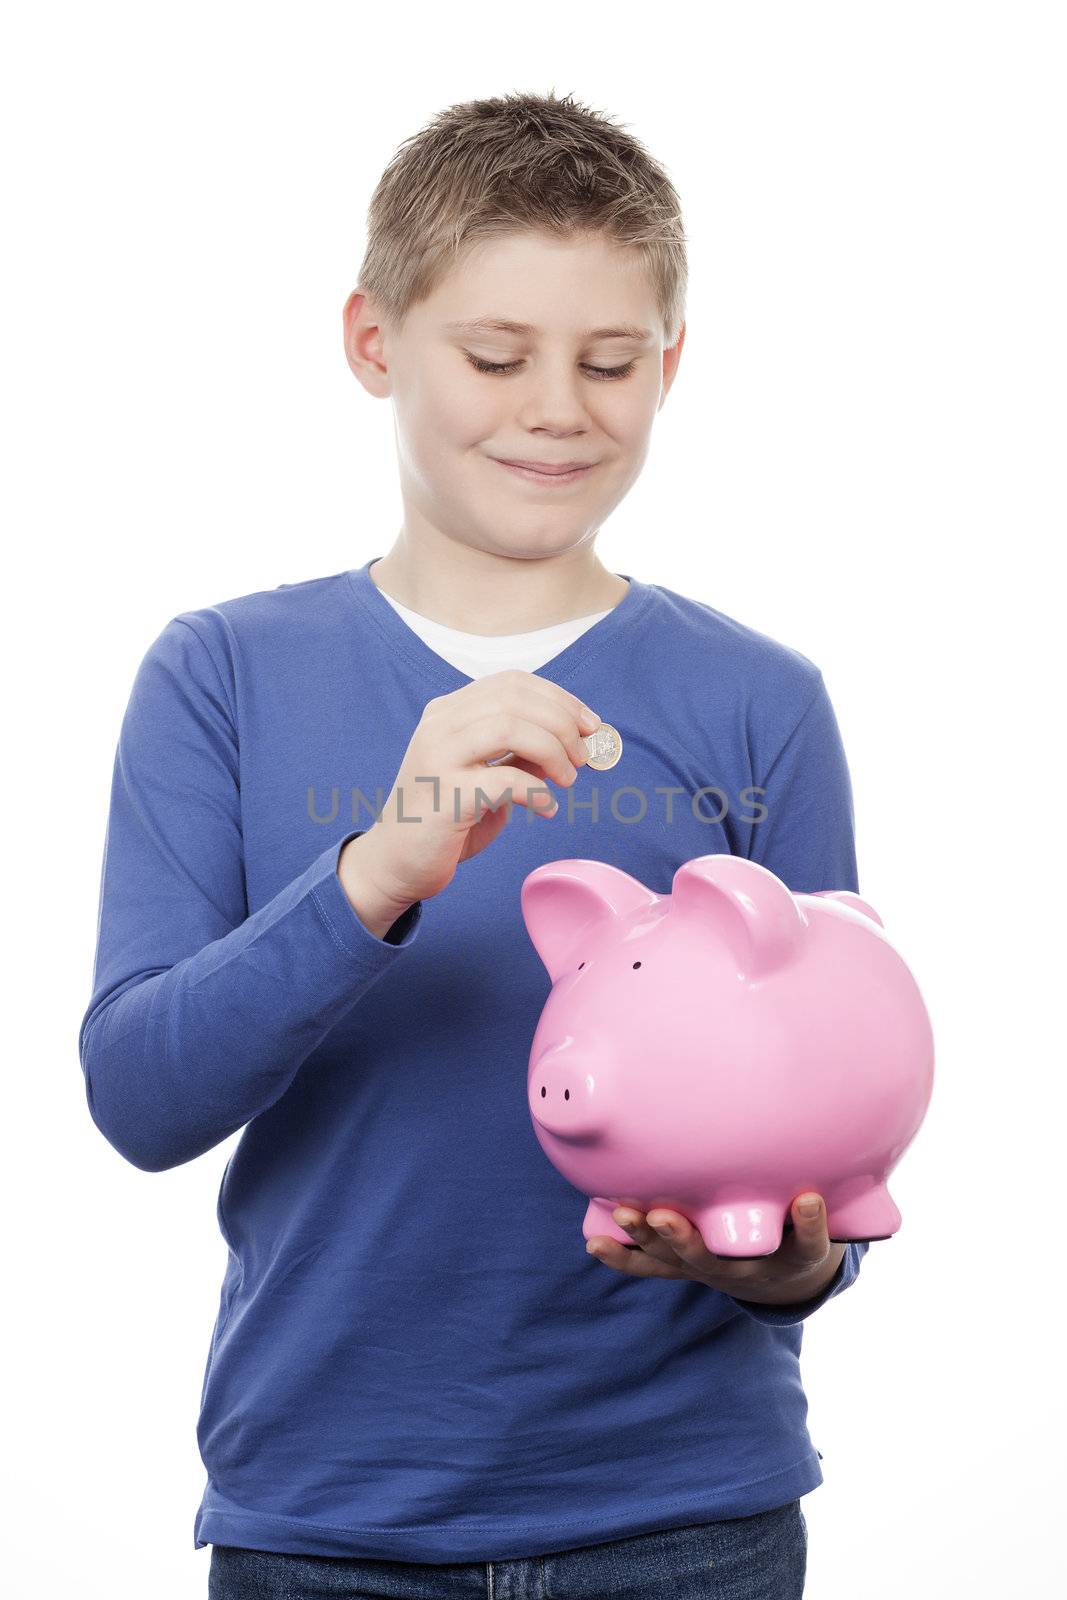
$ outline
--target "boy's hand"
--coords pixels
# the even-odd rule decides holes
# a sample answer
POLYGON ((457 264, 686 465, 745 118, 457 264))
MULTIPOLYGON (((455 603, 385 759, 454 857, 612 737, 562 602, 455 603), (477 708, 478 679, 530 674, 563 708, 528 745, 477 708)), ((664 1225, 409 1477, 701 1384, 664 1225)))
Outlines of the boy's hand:
POLYGON ((516 669, 487 675, 453 692, 430 700, 409 742, 391 792, 374 827, 344 846, 337 871, 353 905, 373 904, 381 921, 392 910, 394 919, 416 901, 434 896, 449 884, 459 863, 475 856, 496 837, 509 817, 508 798, 544 816, 551 816, 559 803, 546 787, 546 777, 565 787, 573 783, 588 754, 582 739, 601 722, 574 694, 532 673, 516 669), (510 754, 510 764, 489 765, 492 758, 510 754))
POLYGON ((709 1253, 698 1230, 681 1214, 656 1206, 646 1216, 625 1206, 613 1210, 614 1221, 631 1232, 639 1250, 600 1235, 587 1240, 587 1249, 606 1264, 636 1277, 688 1278, 750 1302, 774 1306, 798 1303, 816 1298, 834 1277, 848 1246, 829 1240, 822 1197, 805 1191, 791 1203, 792 1231, 786 1231, 778 1251, 757 1259, 734 1259, 709 1253), (809 1219, 800 1212, 800 1204, 816 1199, 817 1213, 809 1219), (657 1224, 667 1224, 673 1231, 665 1234, 657 1230, 657 1224))

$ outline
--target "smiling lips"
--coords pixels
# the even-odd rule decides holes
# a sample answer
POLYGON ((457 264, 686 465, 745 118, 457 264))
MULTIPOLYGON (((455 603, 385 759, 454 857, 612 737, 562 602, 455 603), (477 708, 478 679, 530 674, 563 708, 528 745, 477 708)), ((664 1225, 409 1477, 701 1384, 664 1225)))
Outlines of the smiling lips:
POLYGON ((545 482, 567 482, 576 480, 590 470, 595 463, 589 462, 575 462, 556 464, 494 458, 499 464, 519 473, 530 481, 545 482))

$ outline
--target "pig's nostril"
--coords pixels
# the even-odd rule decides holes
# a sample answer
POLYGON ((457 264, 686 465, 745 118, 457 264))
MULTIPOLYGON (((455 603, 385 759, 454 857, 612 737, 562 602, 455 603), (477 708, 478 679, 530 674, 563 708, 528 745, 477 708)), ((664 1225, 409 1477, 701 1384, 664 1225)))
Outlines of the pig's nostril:
POLYGON ((640 960, 633 963, 633 969, 635 970, 641 967, 642 964, 640 960))
POLYGON ((566 1089, 564 1095, 565 1100, 569 1100, 569 1089, 566 1089))
POLYGON ((540 1093, 542 1098, 546 1098, 547 1091, 545 1086, 542 1086, 540 1093))

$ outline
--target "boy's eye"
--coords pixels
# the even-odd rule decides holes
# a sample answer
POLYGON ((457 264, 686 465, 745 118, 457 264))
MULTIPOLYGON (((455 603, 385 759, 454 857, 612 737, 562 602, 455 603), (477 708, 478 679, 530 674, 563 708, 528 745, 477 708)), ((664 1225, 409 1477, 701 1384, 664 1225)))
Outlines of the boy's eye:
MULTIPOLYGON (((514 371, 520 366, 522 362, 496 363, 484 361, 466 350, 464 353, 468 361, 480 372, 494 374, 502 374, 514 371)), ((621 367, 600 368, 584 363, 582 368, 597 379, 617 379, 626 377, 633 369, 636 363, 632 360, 621 367)))

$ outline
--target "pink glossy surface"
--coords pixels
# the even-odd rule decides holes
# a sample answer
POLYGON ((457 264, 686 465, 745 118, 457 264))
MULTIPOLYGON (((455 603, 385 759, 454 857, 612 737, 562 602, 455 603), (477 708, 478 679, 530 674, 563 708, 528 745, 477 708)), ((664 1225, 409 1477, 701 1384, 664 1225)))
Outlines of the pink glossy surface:
POLYGON ((611 1218, 614 1205, 666 1206, 687 1216, 715 1254, 738 1257, 767 1255, 779 1247, 792 1198, 808 1188, 824 1195, 831 1240, 876 1239, 895 1234, 902 1220, 885 1182, 919 1129, 933 1092, 934 1050, 929 1018, 915 979, 887 936, 874 909, 849 890, 795 895, 771 871, 742 857, 713 853, 684 863, 673 876, 671 894, 657 894, 620 869, 598 861, 572 858, 549 863, 528 874, 521 889, 522 917, 553 984, 533 1037, 528 1078, 529 1104, 538 1141, 556 1168, 590 1199, 582 1232, 632 1242, 611 1218))

